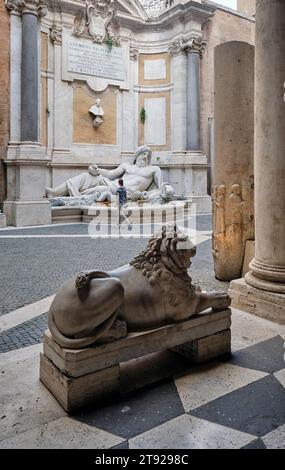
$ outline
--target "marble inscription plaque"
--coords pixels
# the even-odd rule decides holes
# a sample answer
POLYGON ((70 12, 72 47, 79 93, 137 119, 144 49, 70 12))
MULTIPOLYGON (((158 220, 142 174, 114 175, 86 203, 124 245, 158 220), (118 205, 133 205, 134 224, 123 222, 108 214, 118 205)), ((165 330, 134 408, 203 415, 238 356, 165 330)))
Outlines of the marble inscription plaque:
POLYGON ((90 43, 90 44, 80 41, 70 40, 68 44, 68 71, 80 74, 83 74, 123 81, 124 79, 124 69, 123 52, 120 47, 113 47, 110 51, 108 46, 90 43))
POLYGON ((144 105, 146 112, 147 119, 145 125, 145 145, 154 145, 161 146, 166 145, 166 99, 163 97, 159 98, 149 98, 144 100, 144 105))
POLYGON ((145 60, 144 63, 144 76, 145 80, 151 80, 166 79, 166 62, 163 58, 163 60, 145 60))

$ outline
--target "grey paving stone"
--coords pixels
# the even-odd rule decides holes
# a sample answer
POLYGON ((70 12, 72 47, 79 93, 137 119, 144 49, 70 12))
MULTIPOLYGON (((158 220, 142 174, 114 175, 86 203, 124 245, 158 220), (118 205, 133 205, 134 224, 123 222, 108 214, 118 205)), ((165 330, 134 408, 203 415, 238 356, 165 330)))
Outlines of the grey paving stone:
POLYGON ((284 368, 284 339, 279 336, 270 339, 259 343, 253 346, 240 350, 233 354, 230 361, 231 363, 239 366, 256 370, 260 370, 265 372, 272 373, 276 372, 284 368))
MULTIPOLYGON (((125 264, 143 249, 147 243, 147 239, 98 239, 94 240, 89 238, 2 238, 8 235, 88 235, 88 224, 75 224, 62 226, 40 227, 0 231, 0 243, 1 257, 0 274, 1 278, 0 293, 1 302, 0 309, 0 315, 37 301, 47 296, 54 294, 65 280, 82 270, 97 269, 109 270, 125 264)), ((43 315, 31 321, 0 334, 0 352, 8 351, 41 342, 43 333, 47 326, 47 316, 43 315)), ((213 271, 213 262, 211 254, 211 241, 209 240, 199 245, 197 254, 193 261, 191 269, 191 275, 195 284, 200 285, 203 289, 225 291, 228 285, 215 279, 213 271)), ((197 216, 197 229, 202 230, 211 230, 211 216, 197 216)))
POLYGON ((79 421, 96 427, 112 433, 123 438, 128 439, 159 425, 184 413, 183 407, 173 381, 166 382, 133 393, 123 398, 117 397, 116 403, 108 404, 97 409, 90 407, 72 415, 73 419, 77 419, 79 421))
POLYGON ((128 441, 124 441, 124 442, 116 446, 112 447, 113 451, 114 450, 129 449, 129 446, 128 441))
POLYGON ((273 430, 285 424, 285 391, 281 384, 272 376, 270 375, 260 380, 224 396, 190 412, 191 415, 210 421, 260 437, 264 436, 273 430))
POLYGON ((266 449, 266 447, 262 439, 257 439, 253 441, 246 446, 243 447, 243 449, 266 449))

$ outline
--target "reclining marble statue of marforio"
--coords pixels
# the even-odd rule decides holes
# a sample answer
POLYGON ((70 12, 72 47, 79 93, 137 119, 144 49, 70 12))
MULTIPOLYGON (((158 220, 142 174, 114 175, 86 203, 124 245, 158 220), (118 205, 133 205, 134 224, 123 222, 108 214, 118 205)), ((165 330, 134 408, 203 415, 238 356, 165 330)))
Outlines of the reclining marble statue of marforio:
POLYGON ((191 265, 191 259, 196 253, 196 249, 190 242, 185 234, 180 232, 174 227, 167 226, 150 239, 147 248, 126 266, 111 272, 94 271, 82 273, 66 282, 58 292, 51 306, 49 313, 49 327, 52 337, 60 346, 70 349, 79 349, 96 344, 100 344, 126 336, 128 332, 160 327, 167 324, 184 321, 210 307, 217 311, 226 309, 230 304, 230 299, 228 295, 223 293, 207 293, 194 286, 188 272, 191 265), (187 247, 180 245, 187 242, 187 247))
POLYGON ((134 160, 131 164, 126 162, 122 163, 116 168, 112 170, 107 170, 99 167, 95 164, 89 166, 88 170, 67 180, 60 185, 54 188, 46 188, 47 197, 50 199, 66 197, 82 197, 95 196, 93 203, 96 201, 102 201, 102 197, 109 199, 108 195, 116 195, 118 187, 118 180, 123 177, 129 200, 134 200, 141 199, 150 202, 154 202, 160 199, 163 201, 174 197, 174 189, 170 184, 163 182, 161 170, 159 166, 151 164, 152 153, 149 147, 145 146, 140 146, 135 154, 134 160))

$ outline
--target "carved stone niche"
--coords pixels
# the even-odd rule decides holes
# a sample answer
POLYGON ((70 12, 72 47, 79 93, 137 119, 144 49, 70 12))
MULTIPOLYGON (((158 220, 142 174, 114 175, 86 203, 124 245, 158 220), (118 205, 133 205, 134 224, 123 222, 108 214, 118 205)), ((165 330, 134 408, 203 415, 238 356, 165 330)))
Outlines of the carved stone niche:
POLYGON ((75 19, 74 30, 73 34, 77 37, 84 37, 92 39, 93 42, 101 44, 105 42, 109 42, 113 45, 120 45, 120 32, 119 27, 116 21, 116 17, 115 4, 114 0, 85 0, 85 11, 78 13, 75 19))

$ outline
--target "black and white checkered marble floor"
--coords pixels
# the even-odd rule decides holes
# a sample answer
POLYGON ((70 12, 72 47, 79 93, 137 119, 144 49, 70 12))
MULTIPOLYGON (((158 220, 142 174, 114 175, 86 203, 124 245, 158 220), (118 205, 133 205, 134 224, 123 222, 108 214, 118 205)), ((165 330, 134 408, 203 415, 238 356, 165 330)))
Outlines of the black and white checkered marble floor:
MULTIPOLYGON (((241 449, 285 448, 285 390, 284 331, 281 336, 275 333, 279 326, 253 316, 253 321, 256 325, 257 336, 253 339, 250 330, 247 338, 241 330, 234 343, 236 350, 228 360, 220 361, 197 367, 189 365, 187 371, 182 375, 121 397, 117 396, 109 402, 84 409, 68 416, 38 380, 38 358, 41 344, 0 355, 1 388, 0 395, 1 414, 0 419, 0 448, 77 448, 104 449, 108 448, 123 449, 219 449, 241 449), (240 340, 245 344, 250 339, 253 345, 241 348, 240 340), (256 341, 263 331, 266 339, 256 341)), ((234 334, 242 320, 250 325, 252 317, 242 312, 234 311, 238 323, 234 327, 234 334)))
MULTIPOLYGON (((1 238, 2 245, 6 250, 7 258, 2 267, 4 281, 1 292, 8 293, 8 301, 0 321, 0 448, 14 448, 163 449, 224 449, 229 448, 242 449, 285 448, 285 372, 284 351, 285 327, 237 310, 233 310, 232 341, 233 354, 228 360, 218 361, 199 367, 194 367, 188 363, 181 374, 181 358, 177 355, 177 368, 171 379, 143 389, 123 397, 115 396, 109 403, 98 404, 68 416, 54 398, 39 381, 39 356, 42 349, 41 336, 47 324, 46 314, 51 300, 28 305, 21 310, 5 314, 13 308, 35 301, 54 292, 58 283, 80 268, 100 264, 101 256, 105 264, 105 253, 108 248, 108 266, 128 260, 130 245, 111 246, 103 241, 94 253, 94 260, 88 258, 92 242, 79 243, 76 238, 68 242, 64 240, 65 253, 61 254, 61 242, 56 239, 32 241, 17 239, 11 241, 1 238), (52 285, 54 260, 45 261, 57 254, 56 261, 63 267, 59 277, 52 285), (69 255, 74 256, 74 246, 80 255, 74 266, 69 267, 69 255), (10 253, 19 258, 15 268, 11 263, 10 253), (38 245, 37 264, 33 259, 34 250, 38 245), (29 271, 34 273, 35 278, 29 277, 29 271), (81 267, 82 258, 85 264, 81 267)), ((211 254, 209 220, 201 217, 199 228, 204 233, 191 271, 197 283, 208 289, 224 290, 225 286, 214 279, 211 254)), ((57 233, 63 229, 76 235, 85 230, 83 226, 67 228, 46 229, 57 233)), ((135 241, 131 248, 135 252, 141 248, 135 241)))

